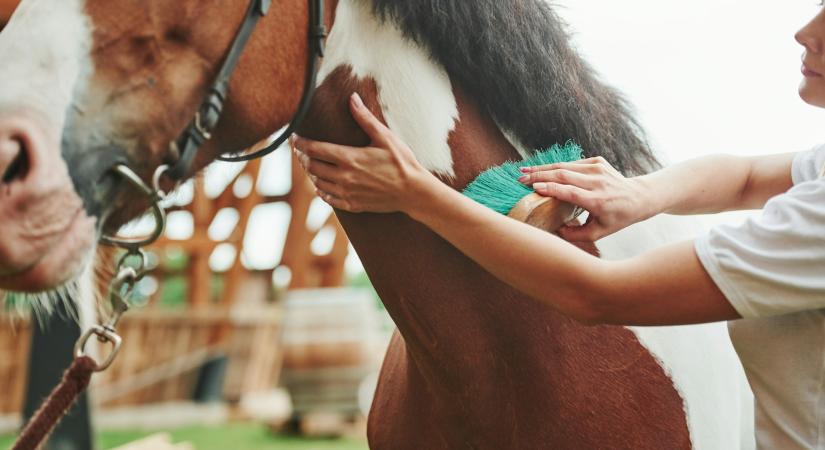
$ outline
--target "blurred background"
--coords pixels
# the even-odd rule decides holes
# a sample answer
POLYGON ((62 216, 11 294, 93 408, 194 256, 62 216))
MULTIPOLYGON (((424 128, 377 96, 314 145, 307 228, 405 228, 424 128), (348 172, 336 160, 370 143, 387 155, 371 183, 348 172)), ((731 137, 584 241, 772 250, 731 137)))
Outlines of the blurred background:
MULTIPOLYGON (((84 401, 54 438, 49 448, 82 449, 96 442, 100 448, 114 448, 142 440, 125 448, 163 448, 164 442, 184 443, 177 448, 218 449, 365 449, 365 421, 383 354, 393 327, 330 208, 314 197, 312 188, 285 150, 246 165, 215 163, 201 177, 185 185, 168 201, 171 212, 166 236, 151 249, 152 274, 139 285, 139 306, 127 315, 120 328, 126 345, 115 366, 95 379, 89 400, 84 401)), ((822 141, 820 130, 825 115, 797 99, 801 49, 792 35, 820 9, 814 1, 697 0, 690 3, 654 0, 576 2, 561 0, 553 2, 569 24, 575 44, 606 80, 624 92, 637 111, 653 145, 667 161, 673 162, 711 153, 762 154, 804 150, 822 141)), ((68 311, 61 311, 41 327, 27 318, 0 317, 0 437, 0 446, 9 444, 23 417, 54 384, 70 354, 74 333, 68 311)), ((0 23, 5 21, 17 0, 0 0, 0 23)), ((742 221, 747 212, 709 218, 713 223, 742 221)), ((152 225, 138 222, 129 231, 139 233, 152 225)), ((103 252, 104 261, 117 257, 103 252)))

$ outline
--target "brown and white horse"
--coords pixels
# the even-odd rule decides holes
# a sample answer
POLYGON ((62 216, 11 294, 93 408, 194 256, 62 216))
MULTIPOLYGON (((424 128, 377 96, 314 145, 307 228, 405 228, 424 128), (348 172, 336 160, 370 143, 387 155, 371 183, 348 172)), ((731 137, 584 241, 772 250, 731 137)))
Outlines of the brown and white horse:
MULTIPOLYGON (((398 329, 384 364, 369 423, 370 444, 375 449, 518 448, 732 449, 752 446, 752 406, 723 325, 668 328, 588 327, 559 315, 501 283, 427 229, 403 215, 338 214, 398 329)), ((168 145, 188 122, 222 59, 247 6, 247 0, 24 0, 0 37, 0 215, 0 288, 33 292, 57 287, 83 273, 102 228, 113 230, 141 212, 146 205, 109 171, 116 161, 125 161, 147 180, 156 166, 169 160, 168 145)), ((425 166, 459 189, 483 169, 561 140, 576 139, 594 155, 601 154, 628 174, 656 167, 623 103, 570 48, 560 20, 543 0, 334 0, 327 3, 330 33, 315 102, 301 133, 309 137, 351 144, 368 143, 348 114, 345 99, 355 90, 411 147, 425 166)), ((249 146, 285 124, 298 104, 305 62, 307 5, 301 0, 278 1, 254 34, 233 77, 226 113, 195 166, 203 167, 224 150, 249 146)), ((658 218, 597 243, 603 257, 620 258, 689 234, 674 218, 658 218)))

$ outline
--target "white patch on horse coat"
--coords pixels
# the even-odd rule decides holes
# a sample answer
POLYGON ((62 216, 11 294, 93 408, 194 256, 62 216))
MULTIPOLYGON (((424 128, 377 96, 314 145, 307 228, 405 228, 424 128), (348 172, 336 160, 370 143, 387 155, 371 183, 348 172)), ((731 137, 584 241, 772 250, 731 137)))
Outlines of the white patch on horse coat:
MULTIPOLYGON (((642 344, 650 351, 673 381, 675 387, 684 400, 690 433, 694 449, 750 449, 755 448, 753 422, 753 399, 742 369, 731 343, 724 322, 714 324, 672 327, 630 327, 642 344)), ((701 232, 698 221, 693 218, 662 215, 627 228, 596 243, 604 259, 625 259, 675 241, 689 239, 701 232)))
POLYGON ((23 0, 0 36, 0 79, 4 80, 0 88, 0 110, 24 110, 34 112, 44 116, 59 138, 65 124, 66 112, 72 102, 74 92, 80 80, 88 75, 90 69, 89 56, 92 40, 91 27, 83 10, 84 0, 23 0))
POLYGON ((449 77, 444 69, 430 58, 424 50, 405 37, 390 23, 381 22, 370 11, 368 2, 361 0, 340 0, 337 7, 335 23, 327 41, 327 52, 319 76, 319 86, 337 67, 350 66, 355 77, 372 78, 377 85, 378 97, 387 124, 412 150, 421 164, 431 172, 450 177, 454 176, 453 158, 448 142, 449 134, 454 130, 459 114, 449 77))

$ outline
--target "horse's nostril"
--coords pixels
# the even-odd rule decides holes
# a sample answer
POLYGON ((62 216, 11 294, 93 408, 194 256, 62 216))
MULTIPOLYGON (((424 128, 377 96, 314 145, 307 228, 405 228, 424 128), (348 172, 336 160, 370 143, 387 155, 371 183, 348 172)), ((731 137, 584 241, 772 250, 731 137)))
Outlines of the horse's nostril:
POLYGON ((16 156, 8 166, 2 176, 2 183, 7 184, 13 181, 24 179, 28 172, 30 167, 28 154, 24 145, 20 140, 15 140, 19 148, 16 156))

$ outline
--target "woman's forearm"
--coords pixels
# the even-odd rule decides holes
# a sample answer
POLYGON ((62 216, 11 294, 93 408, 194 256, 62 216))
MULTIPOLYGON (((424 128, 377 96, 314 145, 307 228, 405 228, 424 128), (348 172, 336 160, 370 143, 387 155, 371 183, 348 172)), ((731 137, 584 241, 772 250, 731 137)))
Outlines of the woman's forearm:
POLYGON ((498 214, 476 203, 433 178, 419 185, 415 197, 419 200, 405 208, 405 212, 440 235, 499 279, 562 313, 585 323, 632 325, 664 325, 694 323, 734 319, 739 317, 701 266, 689 242, 667 247, 627 261, 606 261, 590 255, 556 236, 498 214))
POLYGON ((414 219, 426 225, 502 281, 572 317, 585 322, 593 321, 594 312, 584 295, 589 290, 595 274, 604 273, 601 268, 606 262, 584 252, 558 237, 501 215, 476 203, 433 178, 419 185, 416 195, 417 201, 405 211, 414 219))
POLYGON ((658 213, 681 214, 692 214, 715 213, 725 211, 761 208, 768 199, 786 191, 792 186, 791 175, 791 165, 794 154, 781 154, 750 158, 727 155, 716 155, 690 160, 638 178, 650 194, 651 216, 658 213))

